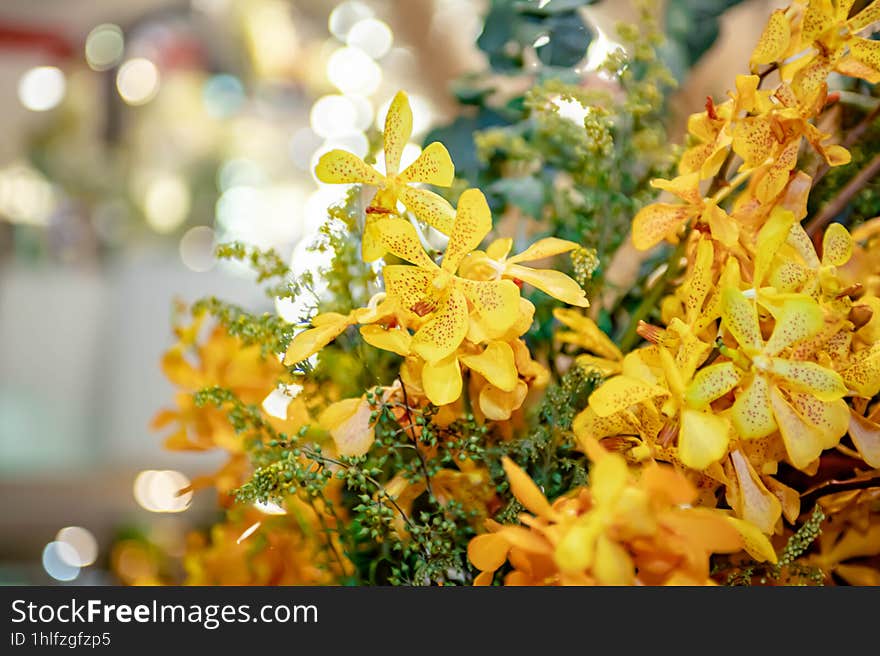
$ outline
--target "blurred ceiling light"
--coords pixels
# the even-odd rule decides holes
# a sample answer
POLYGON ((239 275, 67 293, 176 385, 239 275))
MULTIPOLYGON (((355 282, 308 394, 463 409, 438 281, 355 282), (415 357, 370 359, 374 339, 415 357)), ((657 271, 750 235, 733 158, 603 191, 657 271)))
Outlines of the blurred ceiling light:
POLYGON ((39 66, 26 71, 20 78, 18 86, 18 96, 23 106, 32 111, 47 111, 57 106, 64 97, 66 89, 66 79, 64 74, 59 68, 52 66, 39 66))
POLYGON ((321 137, 328 138, 350 133, 356 130, 358 122, 358 109, 349 97, 338 95, 327 95, 320 98, 313 104, 310 114, 310 126, 321 137))
POLYGON ((532 45, 537 49, 549 44, 550 40, 550 36, 545 34, 538 37, 537 38, 532 45))
POLYGON ((140 473, 135 480, 133 490, 135 499, 140 506, 151 512, 171 513, 184 511, 188 508, 192 499, 192 491, 188 490, 180 495, 180 491, 190 486, 190 480, 183 474, 173 470, 145 470, 140 473))
POLYGON ((231 2, 231 0, 191 0, 192 6, 195 10, 210 14, 219 14, 228 9, 231 2))
POLYGON ((383 21, 373 18, 368 18, 359 21, 351 27, 346 36, 345 41, 350 46, 358 48, 374 59, 378 60, 388 53, 393 44, 393 34, 391 28, 383 21))
POLYGON ((210 270, 215 264, 214 250, 216 241, 213 229, 207 226, 195 226, 187 231, 180 240, 179 251, 182 262, 189 269, 196 272, 204 272, 210 270))
POLYGON ((341 41, 346 41, 350 31, 356 24, 365 19, 372 18, 374 14, 373 10, 362 2, 352 0, 341 4, 334 8, 329 16, 328 23, 328 27, 331 33, 341 41))
POLYGON ((80 567, 76 565, 72 565, 69 563, 77 561, 78 555, 72 546, 64 542, 52 541, 46 545, 42 553, 42 563, 45 570, 52 578, 61 581, 72 581, 80 574, 80 567))
POLYGON ((92 29, 87 37, 85 45, 85 57, 89 67, 96 71, 105 71, 116 65, 122 58, 125 44, 123 30, 117 25, 108 23, 99 25, 92 29))
POLYGON ((382 80, 382 71, 378 64, 363 51, 358 48, 350 47, 344 47, 335 51, 330 57, 327 63, 327 76, 330 82, 344 93, 369 95, 375 92, 382 80))
POLYGON ((131 105, 140 105, 149 102, 156 94, 159 88, 160 78, 159 70, 153 62, 145 58, 134 58, 125 62, 118 71, 116 80, 117 90, 124 101, 131 105))
POLYGON ((184 180, 180 176, 164 174, 155 178, 148 183, 143 201, 143 208, 147 222, 153 229, 160 233, 168 233, 173 231, 185 221, 190 210, 190 191, 184 180))
POLYGON ((85 567, 94 563, 98 554, 98 544, 93 534, 85 528, 77 526, 68 526, 58 531, 55 541, 68 545, 72 548, 72 554, 69 549, 59 550, 58 555, 70 565, 76 567, 85 567))
POLYGON ((242 83, 237 77, 227 74, 220 74, 213 76, 206 81, 203 88, 203 100, 207 114, 215 118, 225 118, 233 115, 239 111, 245 102, 245 92, 242 83))

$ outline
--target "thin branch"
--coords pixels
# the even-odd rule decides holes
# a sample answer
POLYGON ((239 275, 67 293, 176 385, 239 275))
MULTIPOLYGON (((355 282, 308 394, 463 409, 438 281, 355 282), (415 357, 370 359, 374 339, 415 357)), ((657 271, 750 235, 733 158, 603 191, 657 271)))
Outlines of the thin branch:
POLYGON ((822 231, 839 213, 843 211, 856 194, 862 190, 880 171, 880 154, 877 154, 865 167, 848 182, 832 200, 828 202, 806 226, 807 233, 813 237, 822 231))
MULTIPOLYGON (((880 115, 880 103, 877 104, 861 121, 848 132, 841 144, 844 148, 849 148, 855 144, 871 126, 880 115)), ((824 161, 814 175, 812 185, 815 186, 827 173, 831 167, 824 161)))

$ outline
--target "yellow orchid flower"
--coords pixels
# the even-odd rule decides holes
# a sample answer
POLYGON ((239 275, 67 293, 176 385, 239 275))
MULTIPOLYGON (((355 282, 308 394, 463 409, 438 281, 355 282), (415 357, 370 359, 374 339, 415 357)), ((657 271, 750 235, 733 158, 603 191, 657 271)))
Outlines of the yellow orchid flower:
POLYGON ((482 586, 491 583, 495 571, 508 561, 513 569, 505 578, 505 585, 712 585, 709 575, 709 556, 713 553, 735 553, 745 549, 757 560, 777 561, 769 540, 748 523, 717 510, 691 507, 698 493, 684 476, 665 466, 651 465, 636 480, 620 455, 607 451, 593 440, 586 445, 591 462, 590 484, 550 503, 526 473, 506 456, 502 462, 513 494, 528 512, 520 515, 521 526, 488 523, 490 532, 473 538, 468 548, 468 558, 481 573, 473 584, 482 586))
POLYGON ((536 269, 524 266, 519 263, 543 259, 571 251, 580 247, 574 242, 553 237, 547 237, 539 240, 519 254, 509 256, 513 241, 509 238, 498 239, 491 243, 485 251, 473 251, 461 262, 461 274, 465 277, 471 277, 481 280, 506 278, 519 283, 524 282, 563 302, 580 307, 588 307, 589 303, 581 286, 574 280, 562 272, 550 269, 536 269))
POLYGON ((592 393, 588 401, 590 407, 598 417, 610 417, 642 402, 652 403, 658 397, 666 397, 661 401, 659 410, 670 428, 663 431, 664 437, 661 442, 669 441, 677 434, 677 455, 682 464, 692 469, 703 470, 720 461, 727 453, 730 436, 730 424, 728 419, 711 411, 710 404, 730 391, 738 384, 741 374, 732 362, 712 364, 696 372, 697 368, 707 356, 712 347, 698 339, 685 324, 676 319, 668 331, 678 336, 674 356, 664 344, 656 349, 663 377, 655 380, 646 379, 639 371, 614 377, 606 381, 592 393))
POLYGON ((814 300, 802 295, 789 295, 783 302, 769 308, 775 319, 775 326, 768 340, 763 338, 755 304, 736 288, 726 288, 723 292, 722 325, 738 343, 738 351, 730 353, 737 363, 747 370, 745 382, 732 407, 731 419, 739 435, 746 439, 763 437, 779 430, 792 465, 799 469, 805 469, 826 449, 834 447, 846 432, 849 422, 849 412, 843 397, 848 391, 840 374, 813 362, 795 360, 779 356, 785 349, 819 332, 825 323, 822 310, 814 300))
POLYGON ((387 294, 401 313, 414 323, 422 318, 422 324, 412 337, 410 348, 432 368, 439 367, 448 371, 453 365, 450 359, 468 334, 470 315, 476 314, 493 335, 502 336, 517 319, 519 310, 519 288, 510 280, 473 281, 456 275, 459 264, 467 253, 476 248, 491 229, 491 212, 481 191, 469 188, 461 196, 447 247, 440 267, 426 254, 412 223, 387 218, 376 221, 387 251, 414 265, 387 265, 383 271, 387 294))
POLYGON ((809 0, 809 2, 795 2, 787 9, 774 10, 750 59, 752 72, 756 72, 761 65, 779 65, 782 79, 791 82, 802 96, 814 96, 821 92, 828 74, 835 71, 843 75, 863 79, 872 84, 880 82, 880 49, 877 42, 858 34, 876 22, 880 16, 880 4, 875 0, 851 18, 849 14, 855 0, 809 0))
POLYGON ((728 247, 734 246, 738 241, 739 231, 738 225, 717 203, 729 193, 733 186, 723 189, 712 197, 704 198, 699 188, 700 178, 699 171, 679 176, 671 180, 656 179, 651 181, 653 187, 668 191, 685 202, 679 204, 662 202, 652 203, 640 209, 632 221, 632 243, 639 250, 648 250, 666 239, 675 241, 679 229, 692 220, 697 219, 708 226, 713 237, 728 247))
POLYGON ((419 219, 448 236, 452 228, 454 211, 449 203, 436 193, 414 186, 414 183, 426 183, 442 187, 450 186, 454 178, 454 166, 446 148, 439 142, 430 143, 414 162, 401 172, 399 168, 403 149, 412 134, 412 111, 406 94, 400 90, 395 96, 386 115, 384 134, 385 175, 381 173, 350 152, 337 149, 325 153, 319 160, 315 172, 321 182, 342 184, 361 183, 378 187, 377 192, 367 209, 362 245, 362 256, 369 263, 385 254, 375 223, 378 217, 397 214, 398 200, 419 219))
MULTIPOLYGON (((790 174, 796 165, 802 138, 806 138, 810 143, 825 159, 829 166, 838 166, 848 163, 851 158, 849 153, 843 146, 822 144, 830 135, 821 131, 809 121, 822 108, 805 104, 792 87, 782 83, 772 95, 776 102, 772 109, 739 120, 733 131, 732 150, 744 160, 739 171, 753 170, 756 197, 763 203, 768 203, 778 195, 789 181, 790 174)), ((812 103, 824 103, 824 95, 812 103)))
POLYGON ((384 294, 377 294, 371 300, 367 307, 355 309, 345 315, 334 312, 328 312, 315 315, 311 321, 312 328, 301 331, 292 340, 288 346, 283 362, 288 366, 304 361, 332 342, 349 327, 355 324, 371 324, 390 316, 394 313, 394 304, 389 300, 384 298, 384 294))

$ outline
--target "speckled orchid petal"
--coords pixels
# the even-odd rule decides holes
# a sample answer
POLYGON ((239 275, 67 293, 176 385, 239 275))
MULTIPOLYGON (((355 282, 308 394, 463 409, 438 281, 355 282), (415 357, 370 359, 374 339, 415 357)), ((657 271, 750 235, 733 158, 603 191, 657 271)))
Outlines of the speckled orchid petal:
POLYGON ((747 168, 753 168, 762 164, 770 157, 777 144, 769 118, 761 116, 746 118, 737 122, 733 132, 732 146, 735 153, 743 159, 743 165, 747 168))
POLYGON ((723 289, 722 296, 722 324, 733 336, 742 349, 748 354, 757 354, 763 349, 763 341, 760 329, 757 312, 753 302, 746 298, 740 290, 731 287, 723 289))
POLYGON ((806 296, 794 296, 784 301, 778 309, 770 306, 776 320, 776 324, 764 350, 767 355, 776 355, 786 348, 818 333, 824 326, 824 315, 821 307, 815 300, 806 296))
POLYGON ((476 249, 492 228, 491 212, 485 197, 479 189, 468 189, 461 194, 445 254, 442 263, 443 269, 455 274, 464 256, 476 249))
POLYGON ((776 388, 770 388, 770 398, 772 407, 789 459, 794 467, 802 470, 808 468, 824 449, 824 440, 820 430, 815 427, 809 419, 797 411, 783 396, 776 388))
POLYGON ((756 253, 754 273, 754 284, 757 288, 762 284, 771 264, 778 253, 780 248, 789 238, 792 227, 795 223, 794 213, 778 206, 773 208, 766 222, 762 227, 758 234, 756 246, 756 253))
POLYGON ((731 411, 731 420, 738 434, 745 439, 755 439, 767 436, 777 430, 777 425, 772 412, 769 391, 769 384, 764 376, 753 376, 751 380, 737 396, 731 411))
POLYGON ((437 362, 454 353, 466 336, 468 329, 468 315, 467 301, 463 293, 454 287, 446 295, 429 321, 420 328, 413 337, 411 347, 413 351, 429 363, 437 362))
POLYGON ((483 321, 490 326, 497 334, 503 334, 513 325, 519 315, 520 303, 520 291, 516 284, 509 280, 491 281, 474 281, 459 279, 455 279, 456 286, 462 290, 467 298, 471 302, 483 321))
POLYGON ((852 255, 853 247, 853 241, 847 229, 842 225, 838 223, 833 223, 828 226, 823 237, 822 264, 833 266, 842 266, 848 262, 852 255))
POLYGON ((437 194, 426 189, 404 185, 399 188, 399 198, 405 207, 409 210, 420 220, 447 235, 451 233, 454 220, 455 212, 450 203, 437 194))
POLYGON ((402 312, 412 315, 416 313, 415 309, 425 302, 430 296, 435 276, 432 272, 414 266, 400 265, 387 265, 382 271, 387 295, 402 312))
POLYGON ((785 382, 785 386, 790 389, 809 394, 823 401, 831 401, 839 399, 848 392, 840 374, 817 363, 806 361, 795 361, 782 358, 772 358, 767 371, 785 382))
POLYGON ((445 146, 438 142, 433 142, 426 147, 415 161, 398 175, 398 180, 404 182, 420 182, 442 187, 447 187, 451 185, 454 178, 454 166, 450 156, 445 146))
POLYGON ((438 268, 432 259, 427 255, 414 226, 409 221, 393 218, 381 218, 376 221, 375 225, 381 236, 385 249, 396 256, 421 268, 429 270, 438 268))
POLYGON ((736 387, 744 373, 732 362, 721 362, 704 368, 697 372, 685 393, 685 399, 689 406, 699 410, 706 409, 711 402, 723 396, 736 387))
POLYGON ((874 23, 880 21, 880 0, 874 0, 846 23, 846 27, 852 32, 857 32, 874 23))
POLYGON ((383 139, 386 172, 389 177, 396 176, 399 170, 402 153, 412 133, 413 117, 407 94, 400 90, 392 100, 387 113, 384 126, 383 139))
POLYGON ((606 381, 589 396, 589 405, 598 417, 607 417, 647 400, 668 394, 668 392, 659 386, 647 384, 641 380, 622 375, 610 379, 606 381))
POLYGON ((363 183, 377 186, 383 184, 384 177, 360 158, 350 152, 338 149, 334 149, 321 156, 315 169, 315 175, 321 182, 335 184, 363 183))
POLYGON ((791 39, 791 28, 788 18, 783 10, 777 9, 772 14, 760 37, 758 42, 750 57, 750 63, 753 67, 777 62, 783 58, 789 46, 791 39))
POLYGON ((770 203, 782 192, 789 180, 791 171, 796 167, 800 145, 800 139, 796 138, 785 144, 777 154, 773 162, 768 166, 759 180, 755 190, 757 198, 763 203, 770 203))
POLYGON ((647 250, 655 246, 665 239, 674 237, 677 232, 685 223, 698 214, 699 209, 689 205, 662 203, 653 203, 642 208, 633 219, 632 228, 632 238, 633 244, 637 250, 647 250))

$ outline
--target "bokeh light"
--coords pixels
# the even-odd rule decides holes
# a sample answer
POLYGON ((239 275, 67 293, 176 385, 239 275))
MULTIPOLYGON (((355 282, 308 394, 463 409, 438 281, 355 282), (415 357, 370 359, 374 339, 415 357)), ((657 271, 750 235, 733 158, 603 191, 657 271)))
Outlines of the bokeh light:
POLYGON ((148 183, 143 202, 143 208, 147 222, 155 230, 160 233, 168 233, 173 231, 184 222, 189 212, 191 202, 189 189, 184 179, 175 175, 165 174, 156 177, 148 183))
POLYGON ((206 81, 203 90, 203 100, 206 112, 211 116, 217 118, 225 118, 236 114, 244 104, 245 98, 245 91, 242 83, 237 77, 227 74, 220 74, 213 76, 206 81))
POLYGON ((19 80, 18 89, 18 96, 23 106, 32 111, 47 111, 57 106, 64 97, 66 90, 66 79, 64 74, 59 68, 52 66, 39 66, 26 71, 19 80))
POLYGON ((42 563, 45 570, 51 577, 59 581, 71 581, 77 578, 80 572, 80 566, 69 564, 75 562, 79 557, 75 550, 71 545, 64 542, 56 541, 52 541, 46 545, 42 553, 42 563))
POLYGON ((118 92, 123 100, 130 105, 141 105, 150 101, 158 91, 160 83, 160 72, 153 62, 145 58, 135 58, 127 61, 121 66, 117 74, 116 83, 118 92))
POLYGON ((123 56, 125 43, 123 31, 118 25, 108 23, 99 25, 92 29, 87 37, 85 45, 85 58, 90 68, 97 71, 105 71, 116 65, 123 56))
POLYGON ((56 203, 53 187, 43 175, 27 164, 14 163, 7 168, 0 170, 0 214, 13 222, 36 225, 46 225, 56 203))
POLYGON ((190 481, 184 474, 173 470, 144 470, 136 477, 133 490, 135 499, 139 505, 150 512, 165 513, 182 512, 188 508, 192 499, 192 491, 188 490, 180 495, 181 490, 190 487, 190 481))
POLYGON ((216 243, 214 230, 207 226, 195 226, 187 231, 180 240, 179 251, 182 262, 189 269, 196 272, 204 272, 210 270, 215 264, 214 248, 216 243))
POLYGON ((383 21, 373 18, 367 18, 356 23, 348 32, 345 40, 348 45, 359 49, 374 59, 379 59, 389 52, 393 44, 393 34, 391 28, 383 21))
POLYGON ((271 501, 258 501, 253 504, 260 512, 269 515, 284 515, 288 513, 283 507, 276 503, 271 501))
POLYGON ((346 40, 352 28, 358 23, 365 19, 372 18, 374 14, 373 10, 362 2, 353 0, 343 3, 334 8, 330 14, 328 20, 328 27, 331 33, 338 39, 342 41, 346 40))
POLYGON ((58 531, 55 541, 69 546, 73 550, 65 549, 58 549, 58 555, 68 564, 75 567, 85 567, 94 563, 98 555, 98 543, 93 534, 85 528, 78 526, 68 526, 58 531))
POLYGON ((350 98, 342 95, 335 94, 321 97, 313 104, 310 114, 310 124, 315 133, 325 138, 343 135, 357 130, 359 115, 358 109, 350 98))
POLYGON ((247 158, 232 158, 224 162, 219 169, 217 178, 218 188, 222 191, 226 191, 234 187, 241 186, 249 186, 253 187, 260 186, 266 183, 267 179, 265 173, 257 162, 247 158))
POLYGON ((358 48, 350 47, 344 47, 335 51, 330 57, 327 63, 327 75, 330 82, 340 90, 345 93, 369 95, 376 91, 382 79, 382 71, 379 65, 363 51, 358 48))
POLYGON ((296 130, 291 137, 289 147, 291 159, 296 166, 303 171, 309 171, 313 155, 321 145, 323 141, 322 137, 308 127, 303 127, 296 130))

